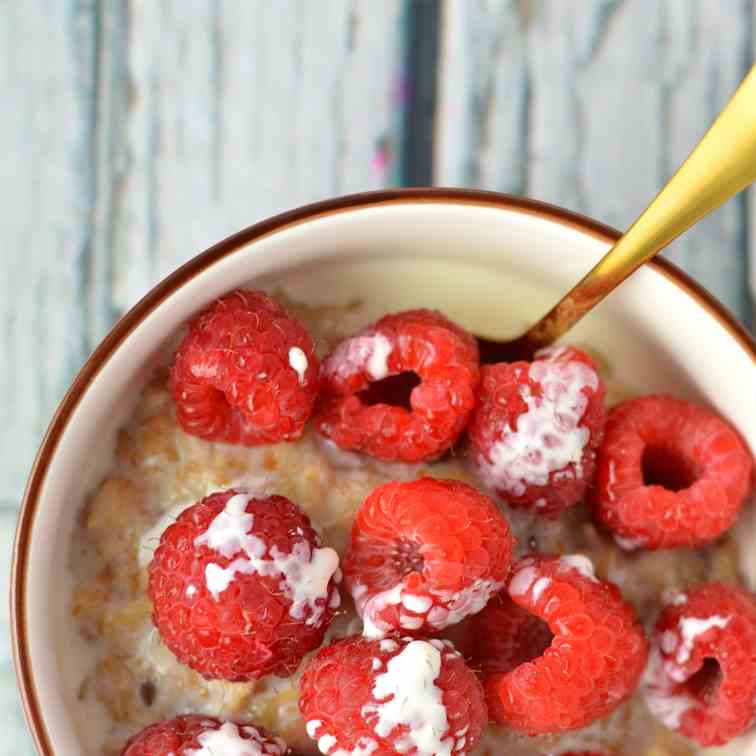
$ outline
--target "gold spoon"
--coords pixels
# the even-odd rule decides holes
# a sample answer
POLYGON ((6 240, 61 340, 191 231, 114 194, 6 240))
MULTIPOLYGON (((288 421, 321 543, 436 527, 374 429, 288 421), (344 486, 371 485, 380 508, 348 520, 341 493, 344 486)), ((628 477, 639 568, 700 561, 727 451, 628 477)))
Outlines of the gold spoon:
POLYGON ((703 217, 756 180, 756 66, 754 66, 708 131, 673 177, 627 231, 595 266, 544 316, 521 336, 509 342, 499 342, 478 338, 482 361, 486 363, 531 359, 536 351, 553 343, 637 269, 703 217))

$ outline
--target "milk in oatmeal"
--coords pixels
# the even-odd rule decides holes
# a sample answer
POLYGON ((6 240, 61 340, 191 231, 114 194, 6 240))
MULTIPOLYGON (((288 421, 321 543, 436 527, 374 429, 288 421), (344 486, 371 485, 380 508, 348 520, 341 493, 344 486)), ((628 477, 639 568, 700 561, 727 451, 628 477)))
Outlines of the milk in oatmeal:
MULTIPOLYGON (((247 684, 207 680, 175 660, 152 626, 147 595, 147 565, 163 531, 185 508, 210 493, 236 486, 288 497, 308 515, 327 546, 344 556, 355 511, 370 491, 389 480, 411 480, 425 475, 458 479, 480 488, 481 484, 469 470, 462 451, 455 450, 440 462, 415 465, 387 464, 338 450, 309 427, 299 442, 251 448, 208 442, 184 433, 178 425, 168 386, 168 368, 160 368, 144 390, 129 424, 119 433, 112 469, 83 508, 73 542, 71 612, 91 652, 88 665, 81 672, 79 699, 103 704, 109 724, 100 752, 106 756, 118 754, 127 738, 149 724, 184 713, 197 713, 262 725, 302 754, 317 754, 317 743, 309 738, 297 706, 299 672, 287 680, 269 676, 247 684)), ((615 581, 650 630, 660 605, 694 583, 715 579, 739 583, 737 546, 730 535, 708 548, 692 551, 626 553, 594 527, 581 504, 570 509, 555 522, 503 508, 518 539, 518 553, 535 550, 589 557, 599 577, 615 581)), ((682 756, 696 752, 689 742, 666 730, 651 716, 638 693, 611 716, 573 734, 528 738, 491 725, 475 754, 481 756, 543 754, 583 748, 636 756, 682 756)), ((309 327, 319 346, 320 356, 373 319, 375 308, 358 302, 348 306, 311 308, 288 302, 288 309, 309 327)), ((324 641, 363 631, 347 595, 324 641)), ((605 364, 602 368, 610 403, 628 395, 605 364)), ((304 371, 300 355, 292 354, 291 365, 304 371)), ((379 378, 382 368, 377 357, 372 369, 379 378)))

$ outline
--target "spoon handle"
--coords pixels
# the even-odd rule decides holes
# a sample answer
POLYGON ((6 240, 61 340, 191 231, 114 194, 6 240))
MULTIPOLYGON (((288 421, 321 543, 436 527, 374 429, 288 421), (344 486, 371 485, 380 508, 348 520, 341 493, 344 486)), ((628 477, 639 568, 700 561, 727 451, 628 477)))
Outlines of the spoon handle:
POLYGON ((516 341, 527 344, 529 351, 551 344, 639 267, 703 217, 756 180, 756 66, 754 66, 717 119, 677 172, 630 228, 595 266, 553 309, 516 341))

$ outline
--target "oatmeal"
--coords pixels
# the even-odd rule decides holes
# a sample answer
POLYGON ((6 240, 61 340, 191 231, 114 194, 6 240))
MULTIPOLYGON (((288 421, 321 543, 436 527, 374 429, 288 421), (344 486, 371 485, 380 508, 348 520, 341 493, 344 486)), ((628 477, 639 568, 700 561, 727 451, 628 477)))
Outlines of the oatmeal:
MULTIPOLYGON (((210 493, 240 486, 290 498, 309 516, 325 545, 344 556, 356 510, 373 488, 393 480, 412 480, 424 476, 455 479, 481 487, 462 452, 455 449, 439 462, 414 464, 385 463, 339 450, 308 425, 302 438, 294 443, 247 447, 204 441, 181 430, 169 388, 167 368, 159 369, 144 391, 129 424, 119 433, 112 470, 83 508, 72 548, 72 567, 75 583, 70 607, 82 635, 91 643, 91 667, 82 672, 79 698, 103 703, 112 726, 101 753, 118 754, 126 739, 143 727, 178 714, 193 713, 255 723, 282 737, 291 747, 303 754, 318 753, 298 710, 298 682, 303 667, 291 678, 266 677, 252 682, 209 681, 177 661, 153 627, 147 589, 147 567, 163 531, 183 510, 210 493)), ((585 555, 592 561, 598 577, 616 582, 650 631, 660 607, 689 586, 709 579, 739 584, 738 549, 729 535, 712 546, 696 550, 626 552, 593 525, 583 504, 569 508, 556 522, 535 515, 504 508, 518 542, 518 555, 531 551, 585 555)), ((538 754, 590 747, 620 755, 681 756, 695 752, 690 742, 665 729, 649 713, 639 693, 610 716, 576 733, 529 738, 490 724, 475 754, 538 754)), ((366 325, 367 317, 358 303, 346 308, 290 307, 315 336, 321 358, 335 343, 366 325)), ((342 591, 343 603, 325 641, 363 631, 346 591, 342 591)), ((376 377, 385 374, 386 345, 372 344, 370 367, 376 377)), ((604 366, 602 370, 611 402, 628 395, 604 366)), ((291 350, 290 366, 302 377, 308 366, 304 352, 291 350)))

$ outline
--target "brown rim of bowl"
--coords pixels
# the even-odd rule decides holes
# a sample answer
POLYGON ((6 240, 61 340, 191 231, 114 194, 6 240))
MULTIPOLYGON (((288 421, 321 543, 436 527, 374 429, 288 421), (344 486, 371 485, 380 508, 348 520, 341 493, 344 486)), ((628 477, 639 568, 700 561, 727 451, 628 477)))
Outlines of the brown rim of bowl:
MULTIPOLYGON (((27 563, 31 531, 38 508, 38 497, 60 437, 86 389, 112 354, 136 326, 171 294, 216 262, 255 241, 294 225, 342 212, 377 206, 404 203, 462 203, 520 212, 564 225, 611 244, 620 236, 619 232, 603 224, 567 210, 538 201, 491 192, 449 188, 413 188, 384 190, 355 194, 311 204, 273 217, 242 230, 196 256, 160 282, 118 321, 84 364, 57 409, 47 430, 31 470, 21 506, 13 554, 11 581, 11 618, 14 662, 26 717, 38 752, 43 756, 55 756, 45 724, 31 670, 25 612, 27 563)), ((664 259, 657 258, 647 264, 682 289, 725 328, 756 364, 756 342, 717 299, 681 270, 664 259)))

